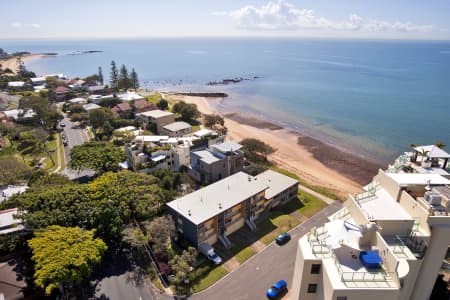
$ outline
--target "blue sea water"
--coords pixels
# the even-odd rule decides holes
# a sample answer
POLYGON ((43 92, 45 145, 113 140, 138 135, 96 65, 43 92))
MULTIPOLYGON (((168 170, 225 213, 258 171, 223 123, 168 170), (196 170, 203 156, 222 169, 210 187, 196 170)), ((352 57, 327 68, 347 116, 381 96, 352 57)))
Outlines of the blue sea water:
POLYGON ((97 72, 98 65, 102 67, 104 74, 108 76, 111 60, 135 68, 143 85, 151 89, 179 91, 225 91, 231 96, 218 104, 218 108, 225 111, 245 111, 272 120, 299 132, 310 135, 366 157, 385 163, 400 152, 406 150, 410 143, 427 144, 443 141, 450 145, 450 42, 426 41, 388 41, 342 40, 207 38, 202 39, 186 38, 179 39, 56 41, 0 41, 0 47, 7 51, 58 52, 58 56, 31 61, 26 66, 38 74, 63 73, 72 77, 78 76, 83 77, 97 72), (235 77, 250 78, 240 83, 223 86, 207 86, 206 82, 235 77), (74 50, 103 50, 99 53, 71 55, 74 50))

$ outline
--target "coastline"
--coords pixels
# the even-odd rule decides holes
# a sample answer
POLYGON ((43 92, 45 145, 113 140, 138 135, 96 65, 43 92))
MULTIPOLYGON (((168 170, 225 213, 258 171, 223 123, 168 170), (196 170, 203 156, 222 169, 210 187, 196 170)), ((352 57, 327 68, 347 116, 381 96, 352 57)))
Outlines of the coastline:
POLYGON ((16 75, 19 67, 19 65, 16 58, 20 57, 21 61, 25 64, 27 62, 37 59, 43 58, 49 56, 48 54, 32 53, 28 54, 27 54, 16 57, 14 57, 4 60, 0 60, 0 64, 1 64, 3 69, 7 69, 7 68, 11 69, 13 73, 10 75, 16 75))
POLYGON ((217 101, 217 98, 210 98, 180 95, 173 93, 167 93, 170 99, 177 101, 183 101, 196 104, 200 112, 207 114, 221 114, 225 121, 225 125, 228 129, 227 138, 238 142, 245 138, 258 138, 278 150, 267 158, 277 165, 296 174, 310 184, 321 186, 335 191, 342 196, 346 197, 347 193, 356 193, 361 191, 361 187, 369 182, 377 172, 380 166, 357 156, 342 151, 311 137, 303 136, 296 132, 256 117, 238 112, 230 112, 222 113, 212 106, 210 101, 217 101))

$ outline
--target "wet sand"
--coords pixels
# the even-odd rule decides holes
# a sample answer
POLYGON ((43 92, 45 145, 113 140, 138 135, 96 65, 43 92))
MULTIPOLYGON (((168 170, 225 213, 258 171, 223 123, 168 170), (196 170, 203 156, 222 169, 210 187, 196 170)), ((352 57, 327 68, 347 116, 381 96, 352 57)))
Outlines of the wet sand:
MULTIPOLYGON (((238 142, 245 138, 258 138, 278 150, 269 156, 269 160, 279 166, 296 174, 309 183, 325 187, 333 190, 345 197, 347 193, 356 193, 361 191, 361 187, 367 184, 377 172, 380 166, 354 155, 345 152, 310 137, 302 136, 297 133, 253 116, 237 112, 227 112, 222 114, 225 120, 225 125, 228 129, 227 138, 238 142)), ((177 95, 169 95, 169 99, 191 103, 195 103, 200 111, 207 114, 218 113, 210 101, 218 101, 218 99, 177 95)))

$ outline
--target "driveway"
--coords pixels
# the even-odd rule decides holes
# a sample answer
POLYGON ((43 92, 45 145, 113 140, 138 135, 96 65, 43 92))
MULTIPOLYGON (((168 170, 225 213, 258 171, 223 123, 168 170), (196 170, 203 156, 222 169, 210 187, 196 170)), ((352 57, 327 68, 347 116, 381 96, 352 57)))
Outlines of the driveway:
POLYGON ((312 227, 318 226, 328 221, 327 217, 340 209, 343 205, 339 202, 334 202, 309 219, 304 222, 290 232, 292 236, 292 240, 283 246, 279 246, 274 243, 270 244, 267 248, 247 261, 236 270, 228 275, 211 287, 199 293, 192 296, 191 299, 240 300, 265 299, 265 292, 271 285, 280 279, 287 280, 289 289, 292 284, 297 247, 299 238, 311 230, 312 227))

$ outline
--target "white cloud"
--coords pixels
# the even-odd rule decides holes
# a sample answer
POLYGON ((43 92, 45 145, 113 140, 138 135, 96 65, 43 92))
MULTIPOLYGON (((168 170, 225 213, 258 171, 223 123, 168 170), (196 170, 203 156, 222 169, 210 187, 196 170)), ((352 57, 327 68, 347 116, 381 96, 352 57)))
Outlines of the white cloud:
POLYGON ((351 14, 347 20, 337 21, 330 20, 316 15, 312 10, 298 8, 284 0, 279 0, 276 2, 269 2, 261 7, 257 7, 249 5, 227 14, 236 20, 238 28, 252 30, 287 30, 310 29, 350 30, 367 31, 378 31, 427 32, 433 29, 434 25, 419 25, 408 22, 393 21, 395 22, 377 20, 364 18, 355 14, 351 14))
POLYGON ((226 11, 215 11, 211 13, 213 14, 211 15, 220 16, 227 16, 229 13, 226 11))
POLYGON ((39 28, 42 26, 40 24, 34 23, 30 25, 32 26, 31 27, 35 28, 39 28))
POLYGON ((20 22, 14 22, 10 24, 12 26, 10 27, 18 28, 22 27, 22 23, 20 22))

